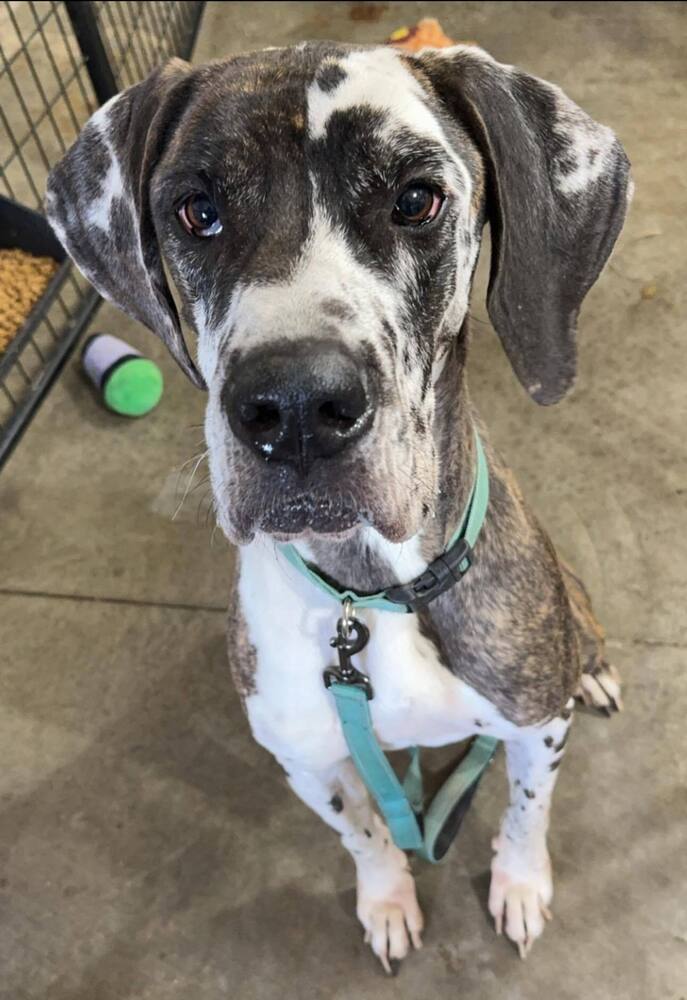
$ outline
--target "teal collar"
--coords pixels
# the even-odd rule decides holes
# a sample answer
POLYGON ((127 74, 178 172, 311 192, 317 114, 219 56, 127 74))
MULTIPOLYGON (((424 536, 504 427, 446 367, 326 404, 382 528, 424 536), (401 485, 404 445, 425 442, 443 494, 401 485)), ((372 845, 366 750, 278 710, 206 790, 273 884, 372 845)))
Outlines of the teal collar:
POLYGON ((472 559, 472 552, 485 519, 489 498, 489 479, 487 463, 480 438, 475 428, 476 464, 472 490, 459 524, 442 555, 431 562, 423 573, 406 584, 392 586, 373 595, 360 595, 351 590, 339 590, 324 579, 317 570, 303 559, 293 544, 288 543, 280 546, 280 550, 289 563, 334 600, 341 603, 348 599, 354 607, 405 613, 412 612, 429 604, 432 600, 458 582, 469 569, 472 559))

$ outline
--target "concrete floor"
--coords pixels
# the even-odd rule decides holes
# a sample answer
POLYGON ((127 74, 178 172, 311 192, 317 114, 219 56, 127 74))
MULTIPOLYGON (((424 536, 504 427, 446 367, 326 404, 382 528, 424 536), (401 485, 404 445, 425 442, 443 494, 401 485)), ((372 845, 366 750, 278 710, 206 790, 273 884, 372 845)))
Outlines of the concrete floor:
MULTIPOLYGON (((190 494, 173 522, 180 466, 200 449, 203 398, 188 385, 154 339, 107 306, 95 326, 128 337, 163 365, 168 389, 159 411, 140 422, 123 422, 99 409, 72 363, 0 478, 1 537, 0 670, 0 999, 5 1000, 265 1000, 366 997, 594 1000, 683 1000, 687 996, 686 537, 685 211, 687 207, 685 105, 685 5, 680 3, 498 3, 381 3, 366 20, 351 3, 210 4, 196 54, 199 61, 250 47, 324 37, 374 41, 423 14, 437 14, 451 36, 477 40, 503 61, 517 63, 564 86, 586 109, 618 130, 633 162, 637 193, 622 243, 582 312, 580 384, 571 399, 551 410, 536 409, 518 388, 492 332, 480 326, 471 361, 472 385, 493 433, 559 548, 588 581, 626 683, 626 713, 610 722, 579 716, 555 799, 551 844, 557 879, 556 918, 525 964, 493 931, 485 911, 491 838, 506 795, 501 760, 487 778, 446 865, 418 868, 419 894, 428 917, 425 949, 405 962, 399 979, 386 981, 364 944, 354 914, 352 868, 333 835, 291 795, 271 758, 253 743, 229 680, 222 633, 231 551, 205 523, 204 485, 190 494)), ((481 293, 473 311, 484 317, 481 293)))

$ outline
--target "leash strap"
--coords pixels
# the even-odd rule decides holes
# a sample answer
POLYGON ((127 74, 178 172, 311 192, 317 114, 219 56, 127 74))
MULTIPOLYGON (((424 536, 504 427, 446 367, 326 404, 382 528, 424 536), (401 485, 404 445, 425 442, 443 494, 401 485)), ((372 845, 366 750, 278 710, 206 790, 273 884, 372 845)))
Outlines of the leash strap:
POLYGON ((480 778, 493 758, 498 744, 495 739, 483 736, 476 738, 467 754, 438 791, 425 814, 424 809, 424 794, 419 747, 410 748, 410 763, 402 784, 399 780, 375 737, 368 702, 368 693, 359 685, 334 682, 328 687, 333 696, 351 757, 359 774, 384 818, 394 842, 400 849, 413 851, 429 862, 436 863, 445 855, 469 806, 480 778))
POLYGON ((354 684, 332 683, 329 688, 334 698, 349 751, 360 776, 376 802, 387 824, 397 846, 405 850, 422 850, 424 843, 419 824, 403 788, 374 735, 366 691, 354 684))
POLYGON ((398 613, 408 613, 425 606, 459 580, 468 570, 471 564, 472 552, 485 518, 489 500, 489 479, 487 463, 482 443, 475 428, 476 465, 472 488, 469 499, 458 526, 452 536, 444 553, 431 562, 423 573, 406 584, 393 586, 372 595, 360 595, 350 589, 341 591, 324 579, 317 570, 305 561, 293 544, 287 543, 280 546, 280 551, 291 565, 334 600, 341 603, 348 600, 354 608, 382 610, 398 613))

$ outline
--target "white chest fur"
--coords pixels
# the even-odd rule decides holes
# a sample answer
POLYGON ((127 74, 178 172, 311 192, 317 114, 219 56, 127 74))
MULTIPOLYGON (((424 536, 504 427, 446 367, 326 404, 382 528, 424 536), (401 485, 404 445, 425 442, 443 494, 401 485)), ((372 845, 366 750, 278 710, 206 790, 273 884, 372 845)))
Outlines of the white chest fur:
MULTIPOLYGON (((337 660, 329 645, 339 612, 335 603, 285 561, 273 544, 261 539, 241 551, 239 594, 249 637, 257 652, 256 692, 247 698, 246 707, 254 737, 287 766, 291 761, 306 769, 324 770, 347 756, 347 750, 332 698, 323 684, 322 671, 337 660)), ((506 739, 514 729, 488 701, 456 677, 439 662, 434 645, 420 633, 416 616, 369 610, 359 614, 370 629, 370 641, 355 663, 370 677, 375 694, 370 706, 375 731, 382 745, 393 750, 413 745, 438 746, 456 742, 478 732, 506 739)))

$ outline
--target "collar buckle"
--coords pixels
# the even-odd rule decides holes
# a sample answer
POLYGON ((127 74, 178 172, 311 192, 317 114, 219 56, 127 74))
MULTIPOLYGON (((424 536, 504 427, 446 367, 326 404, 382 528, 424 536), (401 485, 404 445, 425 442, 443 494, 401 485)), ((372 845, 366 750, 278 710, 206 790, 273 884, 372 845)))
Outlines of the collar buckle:
POLYGON ((472 549, 465 538, 460 538, 444 553, 431 562, 423 573, 409 583, 388 588, 385 595, 392 603, 405 604, 411 611, 424 607, 445 591, 449 589, 466 574, 472 563, 472 549))

